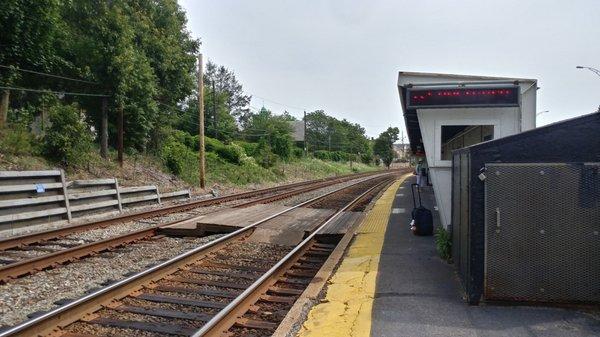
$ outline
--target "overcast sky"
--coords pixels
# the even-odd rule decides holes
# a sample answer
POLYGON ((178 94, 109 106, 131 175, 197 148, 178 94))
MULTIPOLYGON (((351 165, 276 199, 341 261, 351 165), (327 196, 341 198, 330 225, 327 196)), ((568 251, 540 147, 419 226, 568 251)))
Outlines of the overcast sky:
POLYGON ((324 109, 327 113, 365 126, 368 136, 375 136, 390 126, 404 127, 396 83, 398 70, 535 78, 539 80, 537 111, 551 110, 538 116, 538 126, 595 111, 600 104, 600 77, 589 71, 575 69, 576 64, 600 68, 600 0, 538 1, 511 0, 493 1, 414 1, 383 0, 347 1, 225 0, 213 1, 185 0, 179 2, 187 12, 191 33, 202 41, 202 52, 210 59, 235 71, 246 92, 253 95, 252 106, 259 109, 263 105, 279 114, 285 109, 300 118, 303 110, 324 109))

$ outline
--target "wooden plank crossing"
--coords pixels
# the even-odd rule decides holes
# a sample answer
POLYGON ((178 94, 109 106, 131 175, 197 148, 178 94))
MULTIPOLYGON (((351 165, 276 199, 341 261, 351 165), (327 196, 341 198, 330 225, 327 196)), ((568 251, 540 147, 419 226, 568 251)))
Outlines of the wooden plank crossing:
POLYGON ((345 234, 348 230, 350 228, 355 224, 359 222, 363 215, 363 213, 359 212, 343 212, 340 216, 326 226, 320 233, 323 234, 345 234))

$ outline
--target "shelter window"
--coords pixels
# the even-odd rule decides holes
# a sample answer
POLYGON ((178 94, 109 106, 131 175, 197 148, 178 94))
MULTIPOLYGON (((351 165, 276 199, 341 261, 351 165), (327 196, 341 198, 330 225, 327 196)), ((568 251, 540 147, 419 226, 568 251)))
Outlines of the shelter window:
POLYGON ((486 141, 494 139, 494 125, 443 125, 441 128, 441 160, 452 160, 452 151, 458 149, 486 141))

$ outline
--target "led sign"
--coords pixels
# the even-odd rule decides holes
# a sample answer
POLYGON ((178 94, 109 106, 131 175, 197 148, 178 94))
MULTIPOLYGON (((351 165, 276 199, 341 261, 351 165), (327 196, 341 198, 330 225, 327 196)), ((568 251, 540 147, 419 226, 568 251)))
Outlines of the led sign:
POLYGON ((407 108, 436 108, 459 107, 506 107, 519 106, 519 86, 504 86, 502 87, 476 87, 468 88, 464 87, 458 88, 407 88, 407 108))

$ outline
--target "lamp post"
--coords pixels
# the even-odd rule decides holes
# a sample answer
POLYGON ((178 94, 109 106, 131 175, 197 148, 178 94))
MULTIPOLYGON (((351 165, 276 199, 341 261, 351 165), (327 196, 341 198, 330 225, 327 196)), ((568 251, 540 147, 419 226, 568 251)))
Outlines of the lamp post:
MULTIPOLYGON (((595 68, 584 66, 576 66, 577 69, 587 69, 593 72, 600 77, 600 70, 599 70, 595 68)), ((600 112, 600 107, 599 105, 597 112, 600 112)))
POLYGON ((584 66, 576 66, 577 69, 587 69, 593 72, 597 75, 600 76, 600 70, 599 70, 595 68, 584 66))
POLYGON ((541 114, 549 112, 549 110, 546 110, 538 112, 537 111, 536 116, 542 115, 541 114))

